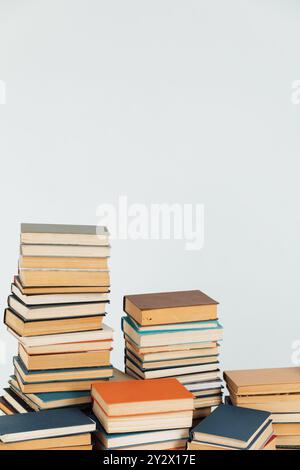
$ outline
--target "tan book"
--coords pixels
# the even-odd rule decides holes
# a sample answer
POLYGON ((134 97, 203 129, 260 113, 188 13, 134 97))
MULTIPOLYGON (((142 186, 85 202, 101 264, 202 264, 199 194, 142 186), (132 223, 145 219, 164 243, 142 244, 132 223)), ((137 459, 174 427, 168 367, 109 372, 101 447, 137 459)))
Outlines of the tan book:
POLYGON ((65 287, 57 286, 30 287, 23 286, 20 280, 19 276, 14 276, 14 284, 16 285, 23 295, 38 295, 61 294, 63 295, 68 294, 89 294, 94 293, 105 294, 110 293, 109 286, 63 286, 65 287))
POLYGON ((300 436, 298 435, 277 435, 276 438, 276 445, 279 446, 288 446, 293 447, 291 446, 300 447, 300 436))
POLYGON ((192 442, 188 442, 187 446, 187 450, 204 451, 215 451, 232 450, 231 448, 227 447, 220 446, 206 443, 202 442, 194 441, 190 441, 192 442))
POLYGON ((194 401, 194 405, 195 409, 211 407, 217 406, 221 404, 222 402, 222 395, 218 395, 220 396, 210 397, 205 397, 195 398, 194 401))
POLYGON ((19 269, 19 276, 22 284, 29 287, 42 286, 106 286, 106 287, 110 286, 110 280, 109 271, 101 270, 59 270, 53 269, 37 270, 27 269, 19 269))
POLYGON ((41 439, 37 439, 24 441, 19 442, 7 443, 0 442, 0 450, 9 450, 13 451, 18 450, 39 450, 72 446, 89 446, 91 443, 91 436, 90 432, 85 434, 81 434, 68 436, 57 437, 53 437, 41 439))
POLYGON ((9 309, 6 309, 5 314, 4 323, 11 329, 19 335, 23 337, 29 337, 55 334, 97 330, 102 329, 103 320, 104 316, 95 316, 85 317, 69 318, 50 320, 46 320, 26 321, 9 309))
POLYGON ((279 368, 259 369, 227 371, 224 374, 224 378, 230 389, 237 395, 277 394, 284 393, 300 392, 300 367, 288 367, 286 368, 279 368))
POLYGON ((48 382, 26 383, 22 382, 20 376, 16 373, 20 389, 23 393, 28 394, 48 393, 53 392, 58 392, 79 391, 90 390, 93 383, 97 382, 102 379, 97 378, 89 380, 82 380, 62 381, 48 382))
POLYGON ((193 413, 193 419, 196 420, 204 419, 205 418, 211 414, 211 407, 205 407, 207 408, 203 408, 195 409, 193 413))
POLYGON ((139 347, 131 342, 129 337, 125 333, 126 344, 130 344, 131 348, 134 348, 138 355, 167 352, 190 351, 197 349, 202 349, 215 348, 219 346, 217 342, 210 341, 206 342, 192 343, 186 343, 170 345, 169 344, 163 345, 144 347, 139 347))
MULTIPOLYGON (((263 404, 275 404, 295 402, 299 402, 299 406, 300 404, 300 394, 298 393, 281 394, 267 395, 266 394, 260 395, 242 395, 240 396, 235 394, 229 389, 231 400, 237 405, 244 405, 260 403, 263 404)), ((300 406, 299 408, 300 411, 300 406)))
POLYGON ((141 362, 163 361, 168 360, 173 360, 185 358, 196 358, 213 356, 217 356, 219 353, 219 347, 200 348, 192 349, 186 349, 171 351, 156 352, 142 353, 138 352, 141 351, 133 345, 130 341, 126 341, 126 349, 136 356, 141 362))
POLYGON ((300 436, 300 422, 296 423, 274 423, 273 421, 273 424, 274 434, 278 436, 290 436, 288 435, 300 436))
MULTIPOLYGON (((175 375, 176 379, 184 385, 187 386, 190 384, 193 384, 197 382, 199 383, 212 380, 216 380, 220 377, 221 373, 219 369, 211 371, 207 372, 205 372, 193 373, 181 375, 175 375)), ((141 379, 144 378, 137 374, 134 370, 127 366, 126 367, 126 373, 136 379, 141 379)))
POLYGON ((28 244, 35 244, 42 245, 40 244, 69 245, 108 245, 109 233, 106 227, 101 226, 83 225, 46 224, 35 224, 21 223, 21 235, 20 237, 21 243, 28 244))
POLYGON ((110 366, 110 350, 97 351, 93 351, 78 353, 49 354, 45 355, 29 355, 23 346, 19 345, 19 355, 28 370, 39 370, 66 369, 82 367, 93 367, 110 366))
POLYGON ((295 413, 299 412, 300 406, 300 405, 299 401, 283 402, 263 402, 249 403, 241 405, 236 405, 232 399, 234 405, 245 408, 253 409, 270 412, 271 413, 295 413))
POLYGON ((183 291, 147 294, 131 295, 124 297, 124 311, 138 322, 142 326, 200 321, 213 320, 217 319, 217 307, 218 303, 199 290, 192 291, 183 291))
POLYGON ((94 341, 71 343, 54 344, 39 346, 24 346, 24 347, 29 355, 45 355, 69 353, 87 352, 92 351, 96 351, 111 350, 114 343, 110 340, 104 341, 94 341))
POLYGON ((20 256, 19 261, 19 268, 21 269, 25 268, 36 269, 87 269, 108 270, 108 258, 102 258, 98 257, 94 258, 88 257, 87 258, 81 257, 36 257, 30 257, 20 256))

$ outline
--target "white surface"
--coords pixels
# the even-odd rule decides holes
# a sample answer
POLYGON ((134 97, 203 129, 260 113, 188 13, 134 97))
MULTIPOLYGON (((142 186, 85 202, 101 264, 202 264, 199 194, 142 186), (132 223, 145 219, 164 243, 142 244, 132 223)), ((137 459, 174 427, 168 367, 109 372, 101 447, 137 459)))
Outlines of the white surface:
MULTIPOLYGON (((220 319, 225 328, 222 356, 223 368, 237 368, 291 365, 291 343, 300 338, 299 249, 299 141, 300 107, 291 101, 291 83, 299 78, 300 5, 296 2, 269 1, 139 0, 34 0, 22 1, 0 0, 0 79, 6 83, 6 104, 0 105, 1 205, 1 271, 0 297, 3 309, 17 265, 19 228, 21 222, 92 224, 97 222, 96 211, 98 204, 116 202, 120 194, 127 195, 131 203, 205 203, 205 244, 202 251, 185 251, 182 241, 114 241, 111 261, 112 285, 110 324, 117 330, 113 362, 120 367, 123 362, 123 346, 119 329, 123 294, 198 288, 220 301, 220 319)), ((6 350, 6 359, 2 356, 0 384, 4 384, 12 370, 12 357, 16 350, 16 341, 0 328, 0 351, 6 350)))

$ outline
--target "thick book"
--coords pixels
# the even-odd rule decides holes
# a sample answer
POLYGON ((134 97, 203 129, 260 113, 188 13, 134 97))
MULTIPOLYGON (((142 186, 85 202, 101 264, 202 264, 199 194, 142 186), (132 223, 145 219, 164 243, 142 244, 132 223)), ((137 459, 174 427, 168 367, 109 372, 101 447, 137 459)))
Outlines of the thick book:
POLYGON ((20 249, 21 256, 28 257, 54 257, 58 258, 63 257, 70 257, 74 258, 78 257, 89 258, 97 258, 95 257, 104 258, 109 257, 111 249, 109 245, 105 246, 85 246, 75 245, 35 244, 21 244, 20 249))
POLYGON ((210 444, 221 445, 225 445, 239 448, 246 449, 254 438, 267 426, 268 428, 271 424, 270 413, 266 412, 226 405, 220 405, 204 420, 192 430, 192 440, 198 441, 210 444))
POLYGON ((30 355, 22 345, 19 345, 19 356, 28 370, 40 370, 63 369, 83 367, 93 367, 110 366, 110 350, 78 352, 72 353, 52 354, 30 355))
POLYGON ((62 269, 39 269, 19 268, 19 276, 23 285, 29 287, 60 286, 64 287, 75 286, 93 286, 110 287, 110 276, 108 270, 76 270, 68 269, 70 270, 62 269))
POLYGON ((43 244, 66 245, 108 245, 109 233, 106 227, 101 226, 83 225, 44 224, 26 223, 21 223, 21 243, 28 244, 36 244, 40 245, 43 244))
POLYGON ((143 347, 178 344, 193 343, 212 341, 218 341, 222 339, 222 327, 216 320, 213 324, 210 321, 208 326, 205 321, 197 329, 191 328, 188 323, 185 328, 180 328, 177 330, 160 330, 159 327, 155 330, 147 331, 140 329, 134 321, 132 321, 130 317, 122 317, 122 329, 125 335, 128 336, 132 343, 139 347, 143 347))
POLYGON ((193 395, 188 391, 174 378, 169 379, 140 381, 132 381, 97 383, 92 385, 92 397, 100 406, 108 416, 112 416, 133 415, 141 413, 146 414, 160 412, 193 410, 193 395))
POLYGON ((49 304, 28 306, 16 297, 12 295, 8 297, 8 306, 19 315, 26 320, 60 319, 71 317, 71 318, 98 315, 105 315, 106 302, 88 302, 72 304, 49 304))
POLYGON ((81 342, 98 341, 103 341, 112 340, 113 336, 113 330, 107 325, 103 324, 102 329, 98 330, 90 331, 85 331, 69 333, 53 334, 48 334, 36 336, 29 336, 25 337, 18 334, 13 330, 9 327, 8 329, 11 334, 17 338, 17 340, 27 348, 30 347, 57 345, 73 343, 81 342))
POLYGON ((104 317, 103 315, 95 315, 91 316, 63 318, 36 320, 27 320, 21 317, 20 315, 9 309, 6 309, 4 319, 4 323, 12 330, 16 332, 19 336, 26 337, 33 337, 53 334, 53 335, 66 333, 90 331, 95 330, 101 330, 104 317))
POLYGON ((19 414, 2 417, 0 421, 0 440, 5 443, 12 442, 16 442, 51 437, 87 433, 95 431, 96 427, 95 423, 80 410, 74 408, 72 409, 50 410, 41 411, 37 413, 19 414))
POLYGON ((96 258, 89 257, 73 257, 33 256, 19 256, 19 268, 40 269, 89 269, 104 270, 108 270, 108 257, 94 257, 96 258))
POLYGON ((95 341, 84 341, 80 342, 55 344, 36 346, 27 346, 23 343, 20 342, 26 350, 29 355, 45 355, 60 354, 69 353, 67 354, 82 352, 97 351, 112 350, 113 343, 112 340, 103 340, 95 341))
POLYGON ((124 311, 133 318, 141 325, 145 326, 150 325, 156 325, 172 323, 178 323, 198 321, 213 320, 217 318, 217 302, 199 290, 184 291, 129 295, 124 297, 124 311))
POLYGON ((5 388, 4 391, 4 398, 16 411, 16 412, 21 414, 26 413, 33 411, 33 409, 32 408, 24 398, 19 396, 12 388, 5 388))
POLYGON ((288 367, 286 368, 251 369, 228 371, 224 372, 224 379, 231 391, 237 395, 256 395, 265 394, 288 393, 300 393, 300 367, 288 367))

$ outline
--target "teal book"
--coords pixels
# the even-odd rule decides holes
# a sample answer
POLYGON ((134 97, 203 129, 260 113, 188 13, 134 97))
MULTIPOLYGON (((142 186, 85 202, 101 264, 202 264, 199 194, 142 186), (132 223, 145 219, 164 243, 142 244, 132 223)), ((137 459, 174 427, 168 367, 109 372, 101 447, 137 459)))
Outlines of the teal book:
POLYGON ((142 335, 147 335, 167 333, 173 333, 188 332, 188 331, 192 332, 196 330, 222 329, 222 327, 217 320, 197 322, 193 322, 174 324, 170 325, 148 326, 145 327, 141 326, 130 317, 122 317, 122 322, 121 327, 124 332, 124 323, 128 324, 132 328, 138 333, 142 335))

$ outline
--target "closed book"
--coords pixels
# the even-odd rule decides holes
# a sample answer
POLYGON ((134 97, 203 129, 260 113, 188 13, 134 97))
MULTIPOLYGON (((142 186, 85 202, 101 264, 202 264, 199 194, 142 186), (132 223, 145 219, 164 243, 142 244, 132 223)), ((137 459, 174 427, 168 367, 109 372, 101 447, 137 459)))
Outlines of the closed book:
POLYGON ((36 336, 22 336, 18 334, 10 328, 8 328, 9 332, 15 336, 20 343, 26 347, 31 347, 44 346, 66 344, 80 342, 99 341, 103 341, 112 340, 113 336, 113 330, 109 327, 103 323, 101 330, 86 331, 66 333, 56 334, 48 334, 36 336))
POLYGON ((271 425, 270 413, 227 405, 220 405, 204 420, 192 430, 192 439, 198 441, 211 444, 232 446, 243 449, 247 448, 252 440, 267 426, 271 425))
POLYGON ((4 399, 12 406, 15 411, 16 412, 21 414, 31 412, 33 409, 24 398, 19 396, 12 388, 5 388, 4 391, 4 399))
POLYGON ((19 261, 19 268, 44 269, 93 269, 108 270, 108 257, 94 257, 96 258, 88 257, 57 257, 51 256, 47 257, 43 256, 20 256, 19 261))
POLYGON ((11 309, 26 320, 58 319, 72 317, 70 318, 98 315, 105 315, 106 303, 104 302, 89 302, 73 304, 52 304, 28 306, 14 296, 8 296, 8 304, 11 309))
POLYGON ((66 245, 107 245, 108 243, 109 233, 106 227, 99 226, 83 225, 46 224, 35 224, 21 223, 21 243, 28 244, 36 244, 40 245, 43 244, 66 245))
POLYGON ((37 286, 27 287, 23 285, 19 277, 20 276, 14 276, 14 283, 23 295, 28 295, 32 296, 37 295, 43 295, 58 294, 62 295, 69 294, 105 294, 110 293, 109 286, 37 286))
POLYGON ((126 353, 126 357, 137 364, 140 368, 144 370, 159 369, 171 367, 175 367, 184 366, 205 364, 217 362, 218 364, 218 356, 195 357, 193 358, 180 358, 169 360, 145 361, 141 361, 139 357, 127 350, 126 353))
POLYGON ((21 281, 24 286, 32 287, 45 286, 110 286, 110 280, 109 271, 105 270, 82 270, 44 269, 39 269, 35 270, 33 269, 19 269, 19 276, 21 281))
POLYGON ((15 297, 17 297, 21 302, 27 306, 43 306, 69 304, 85 304, 94 302, 99 303, 104 303, 109 301, 108 293, 99 293, 95 292, 87 293, 69 293, 61 294, 57 293, 41 294, 23 294, 20 287, 13 283, 11 286, 11 290, 15 297))
POLYGON ((177 330, 173 330, 163 331, 158 329, 154 331, 154 330, 148 332, 139 328, 129 317, 122 317, 122 327, 124 334, 128 336, 133 344, 134 344, 138 347, 155 346, 167 344, 175 344, 212 341, 218 341, 222 339, 222 327, 216 320, 213 325, 209 322, 206 329, 205 321, 198 329, 191 328, 187 325, 185 328, 181 328, 177 330))
POLYGON ((30 413, 26 415, 20 414, 2 417, 0 421, 0 440, 5 443, 12 442, 16 442, 58 436, 63 436, 77 434, 81 434, 94 431, 96 427, 94 422, 78 409, 74 408, 72 409, 51 410, 41 411, 38 413, 30 413))
POLYGON ((7 443, 0 442, 0 451, 3 450, 13 451, 22 450, 41 450, 64 449, 67 447, 72 446, 72 448, 75 446, 90 446, 91 442, 91 433, 86 433, 84 434, 66 436, 35 439, 17 442, 7 443))
POLYGON ((16 356, 13 360, 14 365, 17 372, 21 377, 23 381, 29 383, 59 381, 73 380, 88 379, 97 379, 108 378, 113 375, 113 370, 112 366, 90 367, 83 367, 63 369, 37 370, 28 370, 23 362, 20 357, 16 356))
POLYGON ((10 406, 10 404, 4 397, 0 397, 0 409, 2 413, 2 415, 10 415, 16 413, 16 408, 15 410, 11 404, 10 406))
POLYGON ((252 395, 290 393, 300 392, 300 367, 288 367, 286 368, 252 369, 229 371, 224 372, 224 379, 232 391, 237 395, 252 395))
POLYGON ((92 385, 92 396, 97 402, 108 416, 133 415, 140 413, 148 414, 149 413, 185 410, 193 410, 193 395, 189 392, 175 379, 171 378, 158 381, 154 380, 140 381, 130 381, 97 383, 92 385))
POLYGON ((219 364, 218 362, 207 364, 201 364, 184 366, 160 368, 152 369, 147 370, 147 369, 140 368, 138 364, 134 362, 127 357, 125 360, 126 367, 132 370, 140 377, 144 379, 154 379, 166 377, 171 377, 202 372, 217 371, 219 364))
POLYGON ((112 340, 103 340, 101 341, 88 341, 69 343, 54 344, 38 346, 26 346, 22 343, 26 350, 29 355, 46 355, 70 353, 82 352, 111 350, 113 345, 112 340))
POLYGON ((198 321, 213 320, 217 318, 217 307, 218 303, 199 290, 185 291, 156 293, 133 295, 124 296, 124 311, 141 325, 145 326, 150 325, 159 325, 173 323, 178 323, 198 321))
POLYGON ((22 243, 20 247, 21 256, 28 257, 70 257, 74 258, 78 257, 89 258, 97 258, 95 257, 104 258, 110 256, 110 245, 102 246, 91 245, 89 246, 72 245, 44 244, 26 244, 22 243))
POLYGON ((46 320, 26 320, 16 313, 9 309, 6 309, 5 314, 4 323, 11 329, 16 332, 19 336, 26 337, 47 335, 65 333, 98 330, 102 328, 104 315, 97 315, 85 317, 81 317, 46 320))
POLYGON ((73 368, 84 367, 91 367, 110 366, 110 350, 68 353, 56 354, 29 355, 24 346, 20 345, 19 348, 19 356, 28 370, 39 370, 44 369, 44 370, 73 368))

